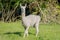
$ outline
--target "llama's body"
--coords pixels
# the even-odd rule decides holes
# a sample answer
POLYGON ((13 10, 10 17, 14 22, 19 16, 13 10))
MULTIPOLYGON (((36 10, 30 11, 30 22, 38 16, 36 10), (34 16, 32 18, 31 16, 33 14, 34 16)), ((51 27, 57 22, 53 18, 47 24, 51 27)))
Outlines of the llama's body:
POLYGON ((19 5, 21 6, 22 16, 22 21, 25 27, 25 30, 24 37, 27 36, 28 36, 28 31, 29 27, 34 26, 35 26, 36 30, 36 37, 38 35, 39 29, 38 30, 40 20, 40 16, 34 15, 25 16, 25 11, 26 5, 24 6, 19 5))
POLYGON ((26 27, 29 26, 34 26, 37 22, 38 24, 40 20, 40 16, 34 15, 30 15, 28 16, 27 16, 23 18, 22 19, 23 23, 26 27))

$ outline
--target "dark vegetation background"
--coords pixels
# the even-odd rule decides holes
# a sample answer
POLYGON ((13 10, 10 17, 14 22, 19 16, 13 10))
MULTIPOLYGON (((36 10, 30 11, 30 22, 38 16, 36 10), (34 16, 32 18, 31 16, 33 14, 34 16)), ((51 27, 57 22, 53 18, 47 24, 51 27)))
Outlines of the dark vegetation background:
POLYGON ((21 20, 21 13, 20 4, 27 4, 26 11, 26 16, 32 14, 37 15, 37 14, 41 16, 41 23, 52 23, 50 22, 59 23, 60 25, 60 0, 0 0, 0 21, 7 22, 14 22, 20 20, 21 20), (38 7, 38 5, 39 5, 39 6, 38 7))

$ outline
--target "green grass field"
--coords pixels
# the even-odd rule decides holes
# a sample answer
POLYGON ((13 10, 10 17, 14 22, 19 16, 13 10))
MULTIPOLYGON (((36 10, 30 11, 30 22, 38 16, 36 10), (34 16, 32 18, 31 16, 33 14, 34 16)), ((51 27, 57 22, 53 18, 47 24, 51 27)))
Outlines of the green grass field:
POLYGON ((30 26, 29 32, 29 36, 25 38, 23 38, 24 29, 20 21, 16 22, 12 22, 8 23, 0 22, 0 40, 60 40, 60 25, 55 23, 49 24, 40 24, 39 29, 39 34, 37 38, 35 35, 35 28, 31 27, 30 26))

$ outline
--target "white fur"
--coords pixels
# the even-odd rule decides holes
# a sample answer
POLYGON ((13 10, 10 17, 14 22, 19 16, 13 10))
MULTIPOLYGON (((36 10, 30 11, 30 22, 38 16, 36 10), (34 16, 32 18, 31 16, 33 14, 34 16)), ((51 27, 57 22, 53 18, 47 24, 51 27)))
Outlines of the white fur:
POLYGON ((21 12, 22 16, 22 21, 25 27, 26 28, 24 33, 24 37, 27 36, 28 36, 28 32, 29 28, 30 27, 35 25, 36 31, 36 37, 38 35, 39 29, 38 30, 40 20, 40 16, 36 15, 33 15, 25 16, 25 10, 26 6, 27 5, 23 6, 20 5, 22 13, 21 12))

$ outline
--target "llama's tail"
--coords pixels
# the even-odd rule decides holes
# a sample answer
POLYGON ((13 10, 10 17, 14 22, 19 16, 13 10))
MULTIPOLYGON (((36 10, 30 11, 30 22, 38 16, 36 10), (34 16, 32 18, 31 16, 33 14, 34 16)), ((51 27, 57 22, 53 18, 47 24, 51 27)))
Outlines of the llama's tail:
POLYGON ((42 20, 42 16, 44 16, 39 12, 38 11, 36 15, 40 16, 40 20, 42 20))

